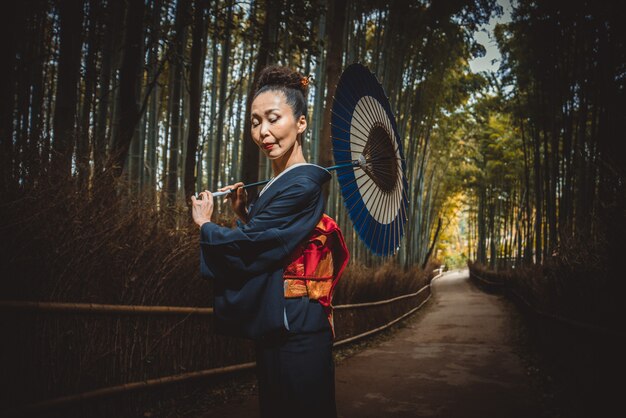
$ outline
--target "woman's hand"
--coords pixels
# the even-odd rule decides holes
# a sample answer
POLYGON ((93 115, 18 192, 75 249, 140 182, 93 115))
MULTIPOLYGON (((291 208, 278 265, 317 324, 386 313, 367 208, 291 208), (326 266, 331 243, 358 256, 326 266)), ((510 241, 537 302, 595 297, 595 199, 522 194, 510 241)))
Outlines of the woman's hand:
POLYGON ((204 191, 199 194, 200 198, 198 199, 194 196, 191 197, 192 205, 192 216, 194 221, 197 225, 201 227, 205 222, 210 222, 214 207, 213 196, 210 191, 204 191))
POLYGON ((233 191, 225 196, 225 200, 230 200, 232 209, 239 218, 239 219, 245 223, 249 222, 248 221, 248 215, 246 207, 247 205, 247 191, 241 186, 245 186, 243 182, 238 182, 233 185, 229 185, 217 190, 221 191, 225 191, 233 188, 233 191))

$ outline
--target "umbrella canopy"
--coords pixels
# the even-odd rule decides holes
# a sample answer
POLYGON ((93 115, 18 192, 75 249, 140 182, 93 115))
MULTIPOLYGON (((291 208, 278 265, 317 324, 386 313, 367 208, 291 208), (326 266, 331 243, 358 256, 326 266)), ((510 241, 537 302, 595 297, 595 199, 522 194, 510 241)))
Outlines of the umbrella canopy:
POLYGON ((392 255, 398 250, 400 241, 404 233, 408 207, 406 171, 403 149, 397 130, 395 119, 391 111, 388 98, 374 74, 361 64, 352 64, 346 68, 338 82, 333 102, 331 124, 333 151, 340 186, 344 202, 355 229, 368 248, 375 254, 383 256, 392 255))

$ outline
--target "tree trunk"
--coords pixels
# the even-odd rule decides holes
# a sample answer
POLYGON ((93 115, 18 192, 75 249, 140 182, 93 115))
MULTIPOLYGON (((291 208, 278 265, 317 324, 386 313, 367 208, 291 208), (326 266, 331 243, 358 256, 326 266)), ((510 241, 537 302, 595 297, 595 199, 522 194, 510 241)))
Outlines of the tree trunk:
POLYGON ((84 87, 84 93, 82 107, 80 135, 77 142, 77 182, 80 190, 86 189, 90 173, 91 135, 90 126, 94 94, 96 85, 96 64, 97 36, 96 31, 98 27, 97 23, 100 10, 99 1, 95 0, 90 0, 89 5, 89 18, 87 42, 87 52, 84 87))
POLYGON ((114 2, 108 7, 103 9, 105 13, 105 26, 103 38, 104 42, 100 72, 100 78, 99 101, 97 107, 96 125, 94 143, 94 174, 100 174, 103 172, 106 158, 109 111, 111 107, 111 81, 113 73, 113 57, 114 53, 115 37, 120 31, 120 25, 123 20, 123 10, 121 2, 114 2))
POLYGON ((129 192, 132 195, 137 195, 141 190, 141 185, 143 173, 145 145, 145 110, 143 105, 139 104, 144 90, 152 89, 152 86, 147 86, 144 89, 144 81, 143 58, 145 55, 145 46, 142 37, 138 54, 141 58, 140 74, 136 79, 136 87, 138 108, 137 109, 137 120, 134 126, 134 131, 131 140, 130 147, 130 151, 126 160, 126 174, 128 178, 129 192))
MULTIPOLYGON (((263 25, 263 30, 261 42, 258 48, 258 52, 257 59, 254 71, 254 76, 250 82, 248 92, 246 104, 246 112, 244 120, 244 129, 242 165, 242 181, 247 184, 258 181, 259 161, 259 150, 257 145, 253 142, 251 134, 251 125, 250 116, 252 100, 259 74, 263 68, 272 63, 275 62, 277 49, 276 46, 277 41, 276 32, 278 29, 278 18, 280 11, 278 0, 265 0, 265 21, 263 25)), ((253 190, 249 190, 249 199, 253 198, 257 191, 253 190)))
POLYGON ((77 86, 79 74, 81 51, 81 37, 83 4, 82 0, 67 0, 58 3, 61 29, 60 38, 59 67, 55 104, 53 127, 54 133, 51 173, 53 183, 71 179, 72 159, 76 134, 75 125, 77 98, 77 86))
POLYGON ((119 108, 116 133, 112 139, 111 151, 108 164, 108 168, 115 178, 122 174, 123 167, 128 155, 128 151, 134 134, 136 126, 140 119, 139 92, 137 87, 143 65, 142 47, 143 43, 143 26, 144 4, 143 0, 129 0, 126 13, 124 49, 120 71, 119 94, 117 107, 119 108))
POLYGON ((178 186, 178 164, 180 148, 180 129, 182 88, 183 58, 187 36, 187 29, 189 6, 189 0, 179 1, 177 6, 175 47, 174 61, 171 67, 173 74, 173 82, 171 96, 172 103, 171 112, 171 119, 170 148, 167 181, 167 202, 170 207, 175 204, 178 186))
POLYGON ((222 49, 220 71, 219 96, 219 106, 217 124, 217 131, 215 141, 215 146, 216 152, 215 157, 215 161, 213 169, 213 179, 212 190, 217 190, 221 169, 222 160, 221 159, 224 130, 224 122, 227 104, 226 101, 226 95, 228 79, 228 72, 230 64, 231 44, 231 33, 233 10, 233 0, 229 0, 225 26, 224 42, 222 49))
POLYGON ((439 234, 442 226, 442 218, 440 217, 438 218, 438 222, 433 238, 431 244, 421 265, 421 269, 424 270, 432 254, 438 239, 439 234))
POLYGON ((218 24, 218 18, 219 2, 215 2, 215 15, 213 23, 213 35, 211 40, 212 54, 211 77, 211 85, 209 117, 209 122, 207 152, 205 161, 207 177, 207 189, 211 188, 214 183, 214 171, 216 150, 215 125, 218 93, 218 77, 219 47, 218 49, 219 41, 218 32, 217 28, 218 24))
MULTIPOLYGON (((32 94, 30 108, 30 123, 28 141, 28 149, 27 176, 25 184, 28 187, 32 187, 41 179, 40 175, 41 169, 41 158, 39 150, 42 139, 44 110, 43 108, 45 87, 46 65, 49 61, 49 45, 42 42, 33 44, 32 62, 30 71, 31 87, 32 94)), ((48 17, 49 12, 47 3, 40 3, 42 7, 35 13, 33 32, 32 39, 44 39, 45 33, 51 29, 48 17)))
MULTIPOLYGON (((326 35, 328 52, 326 60, 326 99, 324 111, 322 131, 320 139, 320 156, 319 163, 323 166, 328 166, 332 164, 331 127, 331 114, 333 98, 342 69, 342 59, 344 32, 346 13, 347 0, 328 1, 328 7, 329 15, 326 35)), ((328 185, 326 184, 324 188, 325 199, 328 199, 328 185)))
MULTIPOLYGON (((0 183, 0 191, 3 195, 17 183, 12 175, 13 169, 13 136, 15 96, 15 83, 3 80, 0 84, 0 105, 0 168, 1 172, 0 183)), ((5 6, 0 18, 0 35, 5 44, 0 50, 0 73, 9 80, 15 80, 16 51, 16 45, 22 29, 26 8, 22 2, 8 2, 5 6)))
POLYGON ((542 222, 543 216, 542 212, 543 202, 543 192, 541 171, 540 148, 540 142, 535 128, 533 132, 534 158, 533 157, 535 188, 535 241, 535 263, 540 264, 542 260, 542 222))
MULTIPOLYGON (((154 202, 156 189, 157 169, 158 124, 159 120, 159 101, 160 91, 157 83, 150 99, 148 115, 148 120, 146 152, 146 166, 145 185, 150 194, 152 202, 154 202)), ((148 72, 150 80, 155 80, 158 75, 158 60, 161 12, 162 5, 161 0, 157 0, 152 3, 151 45, 148 60, 148 72)))
POLYGON ((208 0, 196 0, 194 12, 193 40, 191 52, 190 89, 189 130, 187 140, 185 171, 184 181, 185 201, 189 203, 188 199, 194 194, 197 176, 195 171, 196 167, 196 159, 198 144, 198 139, 200 128, 200 110, 203 87, 203 73, 201 72, 202 64, 205 58, 206 46, 207 27, 205 18, 208 7, 208 0))

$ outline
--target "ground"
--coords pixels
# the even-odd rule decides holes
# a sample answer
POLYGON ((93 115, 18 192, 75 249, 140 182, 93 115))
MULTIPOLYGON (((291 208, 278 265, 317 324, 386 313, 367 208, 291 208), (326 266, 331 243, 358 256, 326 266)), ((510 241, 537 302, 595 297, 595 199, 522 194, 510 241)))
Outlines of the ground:
MULTIPOLYGON (((433 296, 425 308, 399 326, 368 341, 336 352, 336 385, 338 417, 482 417, 541 417, 556 416, 532 355, 524 347, 526 339, 523 323, 515 307, 502 296, 484 293, 469 282, 467 271, 450 272, 433 282, 433 296)), ((256 390, 253 376, 248 376, 223 405, 215 405, 196 416, 203 417, 258 417, 256 390)))

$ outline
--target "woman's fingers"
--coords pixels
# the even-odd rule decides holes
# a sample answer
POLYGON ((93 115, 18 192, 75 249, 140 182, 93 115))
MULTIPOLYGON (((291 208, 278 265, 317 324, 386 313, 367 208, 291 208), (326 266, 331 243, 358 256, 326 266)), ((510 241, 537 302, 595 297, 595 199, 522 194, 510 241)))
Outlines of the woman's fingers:
POLYGON ((197 198, 194 196, 192 196, 192 201, 195 205, 196 204, 203 201, 207 201, 212 197, 211 193, 207 191, 203 191, 198 194, 198 198, 197 198))

